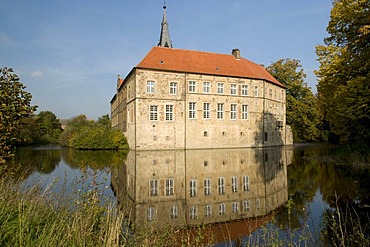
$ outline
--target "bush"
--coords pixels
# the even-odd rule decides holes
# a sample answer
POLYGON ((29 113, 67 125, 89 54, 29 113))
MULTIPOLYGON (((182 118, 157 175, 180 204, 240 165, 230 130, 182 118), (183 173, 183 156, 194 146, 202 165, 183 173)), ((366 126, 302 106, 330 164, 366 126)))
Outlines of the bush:
POLYGON ((67 146, 68 146, 80 149, 123 149, 128 148, 127 141, 123 134, 117 130, 113 130, 110 126, 110 121, 102 121, 100 120, 96 122, 87 120, 86 116, 81 115, 72 119, 68 124, 61 136, 61 144, 67 146))

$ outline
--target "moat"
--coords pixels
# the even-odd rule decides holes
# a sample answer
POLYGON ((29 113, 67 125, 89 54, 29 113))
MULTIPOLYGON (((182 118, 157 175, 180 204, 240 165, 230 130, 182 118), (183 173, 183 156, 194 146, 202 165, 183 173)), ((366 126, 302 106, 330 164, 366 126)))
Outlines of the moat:
POLYGON ((277 229, 281 237, 293 231, 302 235, 308 229, 317 239, 323 227, 323 215, 328 209, 335 208, 339 201, 349 204, 357 204, 366 208, 369 204, 369 193, 368 168, 354 168, 337 159, 343 155, 338 147, 325 144, 297 144, 293 146, 268 148, 168 151, 131 151, 127 153, 114 151, 83 151, 57 146, 31 147, 17 148, 16 161, 22 165, 23 185, 28 187, 38 183, 43 188, 51 188, 56 193, 68 193, 74 190, 87 190, 97 187, 102 202, 110 201, 130 210, 133 214, 129 217, 136 227, 144 224, 169 225, 183 229, 189 226, 204 225, 207 232, 212 232, 216 242, 221 246, 226 242, 239 240, 244 241, 266 228, 277 229))

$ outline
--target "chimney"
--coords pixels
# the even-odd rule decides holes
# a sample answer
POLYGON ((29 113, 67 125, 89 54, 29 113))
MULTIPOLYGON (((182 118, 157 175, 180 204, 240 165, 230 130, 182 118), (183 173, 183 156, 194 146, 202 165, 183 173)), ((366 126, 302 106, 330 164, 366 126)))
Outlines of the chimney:
POLYGON ((232 50, 232 54, 236 59, 240 59, 240 50, 238 49, 234 49, 232 50))

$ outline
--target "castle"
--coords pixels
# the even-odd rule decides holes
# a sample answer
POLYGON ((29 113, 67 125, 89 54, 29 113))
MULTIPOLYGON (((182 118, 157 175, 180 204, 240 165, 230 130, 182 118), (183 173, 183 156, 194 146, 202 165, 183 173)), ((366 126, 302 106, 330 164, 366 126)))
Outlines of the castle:
POLYGON ((111 119, 113 128, 121 130, 127 138, 130 148, 134 150, 188 149, 259 147, 286 145, 294 143, 290 127, 286 125, 286 91, 285 86, 268 73, 263 67, 242 57, 239 49, 233 49, 231 54, 222 54, 173 48, 169 33, 165 6, 164 11, 160 39, 158 46, 153 47, 137 66, 132 69, 125 78, 117 77, 117 90, 111 101, 111 119))

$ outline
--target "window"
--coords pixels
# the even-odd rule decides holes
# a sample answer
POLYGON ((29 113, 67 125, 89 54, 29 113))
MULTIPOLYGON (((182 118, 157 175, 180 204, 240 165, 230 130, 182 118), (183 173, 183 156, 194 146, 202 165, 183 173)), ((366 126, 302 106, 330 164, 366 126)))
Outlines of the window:
POLYGON ((211 193, 211 179, 208 178, 204 180, 204 195, 210 195, 211 193))
POLYGON ((248 118, 248 105, 242 105, 242 117, 241 115, 242 119, 247 120, 248 118))
POLYGON ((203 106, 203 118, 205 119, 209 119, 210 117, 210 103, 204 103, 203 106))
POLYGON ((189 119, 195 119, 196 117, 196 103, 194 102, 189 102, 189 119))
POLYGON ((218 191, 220 195, 223 194, 225 194, 225 179, 223 177, 219 177, 218 180, 218 191))
POLYGON ((272 89, 269 89, 269 93, 271 99, 272 97, 272 89))
POLYGON ((154 94, 154 84, 155 86, 154 81, 148 81, 147 84, 147 93, 150 94, 154 94))
POLYGON ((266 141, 267 143, 268 139, 268 132, 265 132, 264 135, 264 141, 266 141))
POLYGON ((232 212, 234 213, 238 213, 239 209, 239 202, 232 202, 232 212))
POLYGON ((205 206, 205 215, 206 217, 210 217, 212 214, 212 206, 208 204, 205 206))
POLYGON ((224 104, 222 103, 218 103, 217 106, 217 118, 219 119, 223 119, 224 117, 224 104))
POLYGON ((261 205, 260 204, 260 198, 257 198, 256 201, 256 209, 259 210, 261 205))
POLYGON ((238 190, 238 180, 236 176, 233 176, 232 179, 231 183, 232 181, 232 192, 237 192, 238 190))
POLYGON ((158 106, 156 105, 152 105, 150 106, 150 110, 149 117, 150 121, 157 121, 158 119, 158 106))
POLYGON ((197 207, 193 205, 194 206, 191 206, 189 210, 190 210, 190 215, 189 213, 190 219, 196 219, 198 215, 198 211, 197 207))
POLYGON ((189 81, 188 86, 188 91, 191 92, 196 92, 196 81, 189 81))
POLYGON ((243 191, 249 191, 250 187, 249 182, 249 176, 243 176, 243 191))
POLYGON ((175 82, 170 82, 170 94, 172 95, 176 95, 177 93, 177 83, 175 82))
POLYGON ((248 95, 248 85, 242 85, 241 88, 241 95, 246 96, 248 95))
POLYGON ((210 93, 210 82, 203 82, 203 92, 206 93, 210 93))
POLYGON ((150 182, 150 196, 158 196, 158 180, 156 179, 151 179, 150 182))
POLYGON ((217 93, 219 94, 223 94, 224 92, 224 83, 217 83, 217 93))
POLYGON ((255 86, 254 89, 254 96, 257 97, 258 97, 258 86, 255 86))
POLYGON ((178 218, 178 207, 177 205, 173 205, 171 208, 171 210, 170 215, 172 219, 178 218))
POLYGON ((230 114, 231 112, 230 119, 232 120, 236 120, 237 112, 237 105, 235 104, 231 104, 231 109, 230 114))
POLYGON ((236 95, 237 93, 237 84, 231 84, 231 88, 230 93, 232 95, 236 95))
POLYGON ((197 194, 197 180, 195 179, 191 179, 190 182, 190 189, 189 194, 190 192, 190 197, 195 197, 197 194))
POLYGON ((147 209, 147 217, 148 221, 152 221, 155 217, 155 208, 153 207, 151 207, 147 209))
POLYGON ((166 121, 171 121, 175 120, 173 118, 173 105, 166 105, 165 108, 165 115, 166 121))
POLYGON ((220 203, 219 206, 219 215, 224 215, 226 211, 226 207, 225 203, 220 203))
POLYGON ((166 196, 170 196, 174 195, 174 179, 172 178, 167 178, 166 181, 166 196))
POLYGON ((243 211, 246 212, 250 210, 250 204, 248 200, 244 200, 243 203, 243 211))

